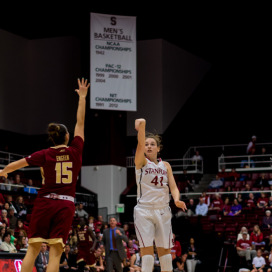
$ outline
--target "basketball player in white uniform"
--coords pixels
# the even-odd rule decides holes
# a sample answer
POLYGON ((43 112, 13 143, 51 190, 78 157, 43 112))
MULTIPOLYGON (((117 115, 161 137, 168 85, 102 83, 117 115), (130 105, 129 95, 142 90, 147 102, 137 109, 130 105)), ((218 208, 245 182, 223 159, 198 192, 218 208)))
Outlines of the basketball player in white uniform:
POLYGON ((146 121, 143 119, 137 119, 135 122, 135 128, 138 132, 138 143, 135 156, 137 191, 137 204, 134 209, 134 221, 137 237, 139 241, 142 259, 142 272, 152 272, 154 264, 154 250, 153 245, 154 241, 157 248, 161 269, 162 272, 173 271, 172 264, 171 249, 173 246, 173 240, 171 222, 172 213, 169 204, 169 187, 176 206, 184 211, 187 210, 185 203, 180 200, 180 193, 176 185, 170 164, 162 161, 158 161, 157 155, 160 150, 160 137, 156 135, 146 135, 145 130, 146 121))

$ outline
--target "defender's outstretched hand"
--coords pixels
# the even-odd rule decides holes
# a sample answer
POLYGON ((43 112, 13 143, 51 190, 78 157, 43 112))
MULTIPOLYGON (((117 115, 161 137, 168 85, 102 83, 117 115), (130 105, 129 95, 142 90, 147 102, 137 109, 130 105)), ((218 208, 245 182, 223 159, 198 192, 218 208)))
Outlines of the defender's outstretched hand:
POLYGON ((81 98, 82 97, 86 97, 87 95, 88 89, 90 85, 91 84, 87 82, 87 78, 85 81, 84 78, 80 79, 82 80, 78 79, 78 89, 75 90, 81 98))
POLYGON ((184 211, 188 209, 187 208, 185 202, 178 200, 180 201, 176 201, 175 203, 176 207, 180 208, 184 211))
POLYGON ((0 176, 2 176, 6 178, 7 178, 8 174, 7 176, 7 172, 6 174, 3 170, 0 170, 0 176))

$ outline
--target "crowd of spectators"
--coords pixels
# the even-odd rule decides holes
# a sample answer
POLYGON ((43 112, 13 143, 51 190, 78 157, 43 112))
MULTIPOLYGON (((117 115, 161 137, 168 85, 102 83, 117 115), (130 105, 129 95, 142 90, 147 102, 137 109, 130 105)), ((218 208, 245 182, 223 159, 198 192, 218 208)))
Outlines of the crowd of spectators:
MULTIPOLYGON (((105 247, 103 243, 103 232, 110 224, 99 215, 96 218, 87 212, 83 203, 76 203, 76 209, 73 222, 60 262, 59 272, 63 272, 76 271, 81 272, 90 270, 99 272, 106 271, 105 247), (94 267, 82 271, 78 265, 77 260, 79 238, 77 234, 79 227, 79 220, 84 220, 86 226, 90 227, 95 235, 97 241, 95 247, 95 253, 96 261, 94 267)), ((24 196, 20 195, 20 190, 14 200, 14 195, 5 194, 4 197, 0 192, 0 251, 13 253, 22 252, 26 252, 28 247, 28 228, 29 220, 27 220, 29 213, 28 206, 24 204, 24 196)), ((120 222, 116 224, 123 229, 125 234, 128 238, 128 242, 124 244, 127 256, 122 264, 124 272, 129 271, 141 271, 141 256, 138 241, 135 234, 135 230, 132 224, 126 223, 122 224, 120 222)), ((195 257, 197 253, 193 243, 190 243, 191 248, 182 249, 181 245, 174 235, 174 246, 171 251, 175 271, 190 271, 194 272, 197 258, 195 257)), ((42 242, 40 252, 36 259, 35 264, 37 271, 46 271, 47 264, 49 260, 49 255, 50 247, 46 244, 42 242)), ((159 272, 160 268, 159 260, 155 247, 154 259, 155 257, 154 271, 159 272)), ((10 191, 4 191, 7 193, 10 191)))

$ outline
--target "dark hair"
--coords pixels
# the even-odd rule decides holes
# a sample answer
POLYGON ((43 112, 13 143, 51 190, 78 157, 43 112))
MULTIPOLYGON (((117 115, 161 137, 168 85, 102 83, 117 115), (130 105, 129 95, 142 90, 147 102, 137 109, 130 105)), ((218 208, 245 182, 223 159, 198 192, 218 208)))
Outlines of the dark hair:
POLYGON ((6 231, 4 235, 3 236, 2 241, 4 241, 4 239, 8 236, 10 236, 10 233, 6 231))
POLYGON ((65 141, 65 137, 68 132, 68 131, 65 125, 61 124, 53 123, 49 123, 47 131, 48 131, 49 139, 50 140, 52 141, 54 145, 59 145, 64 143, 65 141))

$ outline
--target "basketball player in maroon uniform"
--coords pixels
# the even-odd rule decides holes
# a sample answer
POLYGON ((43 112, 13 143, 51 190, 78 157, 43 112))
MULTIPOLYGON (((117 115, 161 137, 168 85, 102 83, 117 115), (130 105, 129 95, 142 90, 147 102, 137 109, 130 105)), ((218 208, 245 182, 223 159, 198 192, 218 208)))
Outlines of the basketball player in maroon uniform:
POLYGON ((78 241, 77 248, 78 248, 77 261, 79 272, 83 272, 85 267, 86 267, 90 270, 93 266, 94 269, 96 263, 95 250, 97 240, 93 231, 90 227, 87 226, 84 218, 81 218, 79 223, 79 227, 77 231, 77 237, 78 241))
POLYGON ((84 128, 86 101, 89 85, 85 79, 78 80, 78 88, 76 91, 79 97, 77 113, 77 120, 74 132, 74 137, 69 147, 68 145, 69 139, 69 134, 67 128, 61 124, 49 124, 48 129, 49 138, 52 140, 53 146, 47 149, 36 152, 29 156, 9 164, 2 170, 0 170, 0 176, 5 176, 9 173, 29 165, 41 167, 41 171, 43 179, 42 183, 42 187, 39 191, 33 208, 29 230, 29 246, 25 257, 22 264, 21 272, 28 272, 32 271, 36 257, 39 254, 41 243, 46 242, 50 247, 49 260, 47 272, 55 272, 59 271, 60 258, 63 251, 64 243, 66 242, 75 211, 74 199, 77 179, 82 163, 82 154, 84 142, 84 128))

